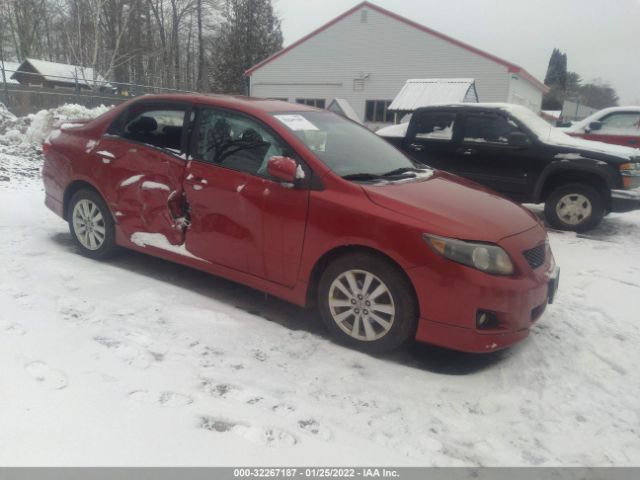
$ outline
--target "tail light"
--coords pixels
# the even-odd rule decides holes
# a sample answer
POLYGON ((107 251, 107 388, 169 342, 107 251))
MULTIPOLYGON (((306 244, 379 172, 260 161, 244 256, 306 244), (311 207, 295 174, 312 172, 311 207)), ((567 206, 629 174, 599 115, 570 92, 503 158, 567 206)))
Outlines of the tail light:
POLYGON ((43 156, 46 156, 48 153, 51 147, 51 143, 49 141, 45 141, 42 145, 42 152, 43 156))

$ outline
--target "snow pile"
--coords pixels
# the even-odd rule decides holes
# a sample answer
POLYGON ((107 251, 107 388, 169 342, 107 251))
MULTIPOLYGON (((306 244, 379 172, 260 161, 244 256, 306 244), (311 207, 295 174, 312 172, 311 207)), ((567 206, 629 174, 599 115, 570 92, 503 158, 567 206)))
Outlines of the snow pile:
POLYGON ((1 125, 6 121, 15 121, 16 117, 10 112, 9 111, 4 104, 0 102, 0 125, 1 125))
POLYGON ((24 183, 39 178, 42 165, 41 145, 58 126, 75 121, 86 121, 97 117, 108 111, 111 107, 102 106, 90 109, 79 105, 69 104, 21 117, 17 117, 7 110, 5 106, 0 103, 0 182, 24 183))
POLYGON ((52 130, 66 123, 73 123, 73 121, 87 121, 95 118, 106 112, 111 108, 103 105, 93 108, 88 108, 75 104, 66 104, 56 108, 44 110, 22 117, 16 117, 5 109, 4 104, 0 109, 0 144, 42 144, 52 130))

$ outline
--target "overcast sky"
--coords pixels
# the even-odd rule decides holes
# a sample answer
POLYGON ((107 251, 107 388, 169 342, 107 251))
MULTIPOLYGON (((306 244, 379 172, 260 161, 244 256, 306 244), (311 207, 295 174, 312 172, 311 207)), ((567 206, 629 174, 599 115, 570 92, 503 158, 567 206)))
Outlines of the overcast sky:
MULTIPOLYGON (((588 81, 598 77, 607 80, 616 89, 622 104, 640 105, 640 0, 371 0, 375 4, 523 67, 540 80, 544 80, 549 58, 554 47, 560 48, 568 56, 568 70, 576 72, 588 81)), ((359 0, 274 0, 276 10, 281 17, 285 46, 297 40, 360 2, 359 0)))

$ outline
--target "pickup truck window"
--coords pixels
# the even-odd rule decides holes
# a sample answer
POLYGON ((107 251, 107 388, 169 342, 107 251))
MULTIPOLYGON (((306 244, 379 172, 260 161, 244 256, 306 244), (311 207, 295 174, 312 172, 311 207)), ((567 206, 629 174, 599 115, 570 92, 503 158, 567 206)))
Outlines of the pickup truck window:
POLYGON ((416 120, 415 139, 440 140, 450 141, 453 137, 453 132, 456 116, 455 112, 422 112, 416 120))
POLYGON ((514 132, 522 132, 519 128, 516 123, 508 119, 504 116, 488 113, 467 113, 464 135, 464 142, 475 143, 486 143, 508 145, 510 134, 514 132))
POLYGON ((637 134, 640 129, 640 113, 628 112, 612 113, 601 120, 602 125, 601 132, 606 133, 610 131, 617 131, 635 133, 637 134))

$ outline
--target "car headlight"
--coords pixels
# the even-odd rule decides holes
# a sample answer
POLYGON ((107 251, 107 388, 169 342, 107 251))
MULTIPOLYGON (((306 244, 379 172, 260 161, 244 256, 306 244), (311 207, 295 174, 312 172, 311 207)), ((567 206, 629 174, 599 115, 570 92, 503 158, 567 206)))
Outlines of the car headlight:
POLYGON ((640 176, 640 162, 630 162, 621 164, 618 167, 622 176, 640 176))
POLYGON ((423 238, 434 252, 448 259, 477 269, 486 273, 502 275, 510 275, 514 273, 514 269, 513 264, 507 253, 500 247, 492 244, 472 242, 438 236, 424 233, 423 238))
POLYGON ((619 170, 622 177, 623 183, 623 187, 626 189, 632 189, 640 186, 640 163, 636 162, 630 162, 630 163, 619 164, 619 170))

